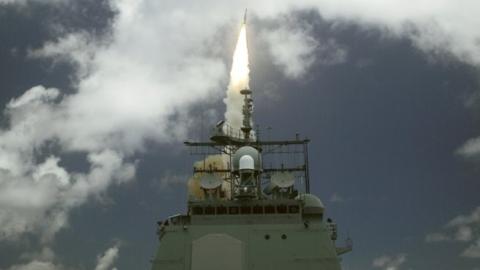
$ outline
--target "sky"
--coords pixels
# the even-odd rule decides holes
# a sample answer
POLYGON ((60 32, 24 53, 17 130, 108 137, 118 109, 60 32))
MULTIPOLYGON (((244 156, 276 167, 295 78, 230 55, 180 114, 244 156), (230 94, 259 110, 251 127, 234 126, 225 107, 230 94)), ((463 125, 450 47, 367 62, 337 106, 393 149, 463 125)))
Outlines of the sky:
POLYGON ((247 30, 250 70, 250 85, 254 99, 254 120, 269 138, 294 138, 296 132, 312 141, 309 149, 311 192, 319 196, 326 206, 327 215, 339 224, 340 243, 347 237, 353 238, 354 251, 343 256, 342 267, 346 270, 480 270, 480 53, 480 2, 472 0, 418 0, 414 5, 400 0, 235 1, 73 0, 0 0, 0 270, 148 269, 157 245, 156 222, 172 214, 185 212, 187 196, 186 186, 195 158, 189 155, 182 143, 188 139, 206 139, 211 126, 223 117, 233 51, 245 8, 249 14, 247 30))

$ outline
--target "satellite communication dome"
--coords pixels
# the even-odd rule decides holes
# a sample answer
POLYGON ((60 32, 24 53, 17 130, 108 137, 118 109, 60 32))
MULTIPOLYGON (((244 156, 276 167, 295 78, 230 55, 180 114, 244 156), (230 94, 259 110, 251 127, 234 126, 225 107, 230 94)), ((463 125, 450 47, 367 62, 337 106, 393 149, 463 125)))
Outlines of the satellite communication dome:
POLYGON ((260 171, 262 166, 261 165, 261 157, 259 151, 253 147, 249 146, 245 146, 241 147, 237 150, 236 151, 232 157, 232 169, 233 171, 237 171, 241 169, 240 166, 242 157, 247 156, 249 156, 253 161, 253 170, 260 171))
POLYGON ((310 194, 304 193, 306 194, 301 194, 296 197, 297 200, 299 200, 303 201, 304 205, 304 213, 309 214, 323 214, 325 208, 324 205, 320 199, 316 196, 312 194, 310 194))
POLYGON ((254 163, 254 159, 249 155, 244 155, 240 158, 239 163, 239 170, 254 170, 255 168, 254 163))
POLYGON ((271 182, 275 187, 284 188, 288 188, 294 185, 295 180, 293 175, 291 173, 287 172, 276 172, 278 173, 274 173, 271 177, 271 182))
POLYGON ((219 177, 215 175, 210 173, 207 173, 200 177, 200 184, 203 189, 215 189, 221 186, 223 180, 219 177))

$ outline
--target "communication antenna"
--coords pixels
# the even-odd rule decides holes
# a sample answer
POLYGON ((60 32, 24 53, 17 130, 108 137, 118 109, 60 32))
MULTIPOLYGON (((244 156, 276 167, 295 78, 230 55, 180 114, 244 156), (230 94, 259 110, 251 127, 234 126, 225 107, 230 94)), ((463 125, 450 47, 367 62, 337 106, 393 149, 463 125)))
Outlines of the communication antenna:
POLYGON ((215 189, 221 186, 223 180, 219 177, 211 173, 205 173, 200 179, 200 184, 203 189, 210 190, 215 189))
POLYGON ((294 185, 295 179, 294 177, 291 173, 287 172, 275 172, 271 177, 271 183, 275 186, 281 188, 288 188, 294 185))

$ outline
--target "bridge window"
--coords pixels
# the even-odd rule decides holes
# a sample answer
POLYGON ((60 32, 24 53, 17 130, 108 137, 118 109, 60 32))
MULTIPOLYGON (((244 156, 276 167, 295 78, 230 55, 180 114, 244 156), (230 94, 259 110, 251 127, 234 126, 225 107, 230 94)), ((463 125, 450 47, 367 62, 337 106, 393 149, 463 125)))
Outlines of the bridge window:
POLYGON ((258 205, 257 205, 253 207, 253 213, 256 214, 263 214, 263 207, 258 205))
POLYGON ((266 207, 265 205, 265 214, 274 214, 275 212, 275 207, 271 205, 267 205, 266 207))
POLYGON ((196 215, 203 215, 203 208, 201 207, 196 206, 198 207, 193 207, 192 210, 193 214, 196 215))
POLYGON ((286 213, 287 213, 287 206, 285 205, 278 205, 277 208, 277 212, 281 214, 286 213))
POLYGON ((299 213, 299 206, 297 205, 290 205, 289 208, 289 213, 293 213, 294 214, 299 213))
POLYGON ((217 215, 223 215, 227 214, 227 208, 223 206, 219 206, 218 208, 217 206, 217 215))
POLYGON ((205 208, 205 214, 208 215, 214 215, 215 213, 215 208, 211 206, 209 206, 205 208))
POLYGON ((243 206, 240 208, 241 214, 251 214, 251 210, 252 210, 250 206, 243 206))
POLYGON ((239 213, 239 208, 235 206, 231 206, 230 208, 229 206, 229 214, 234 215, 240 214, 239 213))

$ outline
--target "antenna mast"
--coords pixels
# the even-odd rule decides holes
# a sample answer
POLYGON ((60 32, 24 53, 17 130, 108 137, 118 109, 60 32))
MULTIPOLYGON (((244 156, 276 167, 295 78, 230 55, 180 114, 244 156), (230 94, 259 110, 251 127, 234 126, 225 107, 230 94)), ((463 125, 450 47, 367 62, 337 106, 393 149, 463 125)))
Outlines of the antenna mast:
POLYGON ((242 111, 243 115, 243 125, 241 129, 244 134, 244 138, 246 141, 250 140, 250 135, 252 128, 251 124, 252 120, 253 104, 253 100, 251 96, 252 91, 249 89, 244 89, 239 92, 244 96, 244 103, 242 111))

